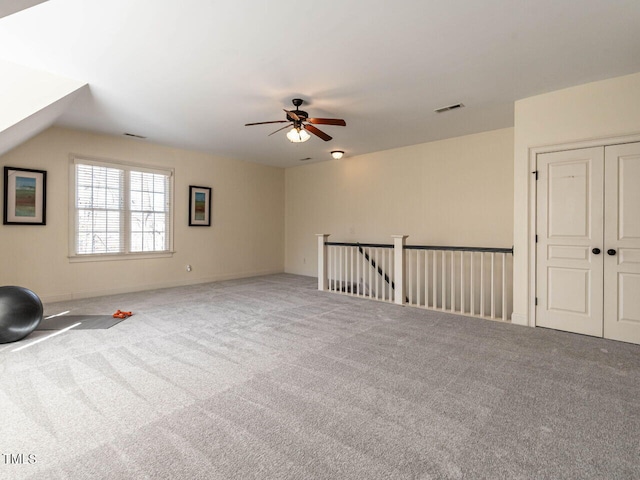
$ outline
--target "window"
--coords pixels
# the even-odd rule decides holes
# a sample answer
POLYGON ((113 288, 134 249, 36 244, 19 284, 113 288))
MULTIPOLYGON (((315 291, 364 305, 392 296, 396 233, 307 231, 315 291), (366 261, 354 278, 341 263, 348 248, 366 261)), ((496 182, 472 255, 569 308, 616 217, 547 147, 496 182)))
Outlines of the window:
POLYGON ((74 162, 73 175, 75 187, 74 210, 74 244, 71 257, 92 256, 107 256, 170 253, 172 246, 172 171, 112 163, 91 161, 77 158, 74 162))

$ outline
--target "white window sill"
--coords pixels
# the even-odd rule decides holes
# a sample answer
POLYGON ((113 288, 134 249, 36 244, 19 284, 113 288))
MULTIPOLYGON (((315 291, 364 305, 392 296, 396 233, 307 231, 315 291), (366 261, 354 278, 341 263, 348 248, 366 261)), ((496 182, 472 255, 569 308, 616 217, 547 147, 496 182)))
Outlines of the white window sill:
POLYGON ((71 255, 68 257, 70 263, 94 262, 109 261, 138 260, 146 259, 169 258, 176 252, 172 251, 167 252, 146 252, 140 253, 118 254, 98 254, 76 255, 71 255))

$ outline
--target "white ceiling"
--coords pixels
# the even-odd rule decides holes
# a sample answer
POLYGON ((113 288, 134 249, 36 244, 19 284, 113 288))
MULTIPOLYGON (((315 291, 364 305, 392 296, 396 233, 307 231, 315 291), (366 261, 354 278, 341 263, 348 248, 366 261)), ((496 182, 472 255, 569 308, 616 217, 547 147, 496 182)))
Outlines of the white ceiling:
POLYGON ((351 156, 513 125, 513 102, 518 99, 587 82, 640 71, 640 0, 611 0, 321 0, 313 1, 269 0, 217 1, 209 0, 51 0, 0 20, 0 58, 88 83, 91 88, 85 89, 57 120, 56 124, 117 135, 128 132, 148 137, 148 141, 279 166, 300 165, 299 159, 328 160, 330 150, 343 149, 351 156), (289 144, 283 132, 267 137, 278 125, 244 127, 244 123, 285 119, 281 108, 289 108, 292 97, 302 97, 311 116, 345 118, 348 127, 319 126, 335 138, 327 143, 315 137, 303 144, 289 144), (433 109, 458 102, 467 108, 435 115, 433 109))
POLYGON ((0 18, 13 14, 20 11, 31 7, 37 4, 42 3, 48 0, 3 0, 0 4, 0 18))

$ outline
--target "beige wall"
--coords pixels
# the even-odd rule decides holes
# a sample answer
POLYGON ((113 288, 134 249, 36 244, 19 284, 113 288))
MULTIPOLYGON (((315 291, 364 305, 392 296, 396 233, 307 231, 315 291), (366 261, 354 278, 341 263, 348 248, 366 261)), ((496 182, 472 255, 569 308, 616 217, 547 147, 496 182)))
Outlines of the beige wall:
POLYGON ((48 174, 47 192, 47 226, 0 226, 0 248, 1 254, 0 285, 20 285, 32 289, 46 301, 50 301, 162 287, 279 272, 284 270, 284 170, 252 163, 226 159, 196 152, 170 148, 139 141, 58 128, 51 128, 0 158, 0 165, 47 170, 48 174), (68 261, 69 183, 69 157, 71 153, 93 157, 175 168, 174 256, 169 258, 73 263, 68 261), (213 186, 212 227, 188 227, 188 185, 213 186), (193 272, 185 272, 187 263, 193 266, 193 272))
POLYGON ((528 227, 532 217, 530 200, 533 187, 531 176, 530 151, 534 149, 564 144, 600 140, 615 137, 640 133, 640 73, 587 84, 521 100, 515 103, 514 160, 514 242, 515 247, 514 270, 514 311, 512 319, 513 323, 530 324, 529 303, 530 272, 529 240, 535 233, 528 227))
POLYGON ((391 234, 406 234, 408 244, 508 247, 512 246, 513 196, 513 128, 488 132, 332 161, 290 168, 285 173, 286 204, 285 211, 285 268, 287 272, 311 276, 317 276, 317 246, 315 233, 331 233, 331 241, 392 243, 391 234))

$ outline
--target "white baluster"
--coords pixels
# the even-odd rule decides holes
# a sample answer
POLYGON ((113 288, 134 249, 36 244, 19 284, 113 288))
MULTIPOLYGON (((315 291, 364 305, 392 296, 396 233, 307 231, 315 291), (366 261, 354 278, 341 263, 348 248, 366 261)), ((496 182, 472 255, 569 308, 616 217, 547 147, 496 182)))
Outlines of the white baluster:
POLYGON ((385 274, 387 275, 388 281, 385 281, 384 288, 384 297, 386 301, 391 301, 392 299, 390 295, 391 273, 391 265, 389 255, 389 249, 383 249, 383 255, 385 267, 385 274))
POLYGON ((367 261, 367 265, 369 280, 369 294, 370 298, 373 298, 373 293, 375 290, 375 286, 374 267, 371 265, 374 260, 374 253, 372 248, 368 249, 369 260, 367 261))
POLYGON ((470 257, 470 313, 472 316, 475 315, 475 305, 474 270, 474 262, 475 252, 472 251, 470 257))
POLYGON ((371 280, 372 298, 377 298, 378 293, 377 282, 377 275, 376 268, 374 265, 376 262, 376 253, 375 248, 370 248, 370 270, 371 280))
POLYGON ((433 301, 432 304, 433 309, 437 309, 437 265, 436 252, 434 249, 432 252, 432 270, 433 268, 432 288, 433 292, 432 297, 433 301))
POLYGON ((460 255, 460 300, 461 298, 460 307, 460 313, 465 314, 465 279, 464 264, 464 260, 465 252, 461 250, 460 255))
POLYGON ((494 275, 495 257, 495 253, 491 251, 491 286, 490 290, 491 296, 491 318, 495 320, 495 309, 494 286, 494 275))
POLYGON ((351 255, 351 247, 345 247, 344 256, 344 288, 346 295, 350 295, 349 289, 350 291, 351 289, 349 281, 350 281, 351 270, 349 267, 349 263, 351 255))
POLYGON ((365 247, 363 250, 364 254, 363 255, 363 268, 364 286, 366 287, 364 290, 364 296, 370 296, 370 292, 371 290, 369 280, 370 272, 369 265, 369 261, 365 255, 368 255, 368 251, 365 247))
POLYGON ((394 283, 395 268, 394 265, 394 249, 390 248, 387 253, 389 258, 389 276, 390 280, 389 285, 389 299, 392 303, 394 300, 394 290, 392 287, 392 283, 394 283))
POLYGON ((450 308, 451 312, 455 312, 455 275, 454 271, 455 263, 455 251, 451 251, 451 257, 450 276, 451 274, 450 283, 451 284, 450 299, 451 303, 450 308))
POLYGON ((385 267, 386 265, 385 273, 387 276, 388 281, 385 281, 385 300, 392 301, 390 292, 391 286, 390 288, 391 282, 391 263, 389 255, 389 248, 383 250, 383 254, 385 261, 385 267))
POLYGON ((420 250, 416 250, 416 301, 416 305, 419 306, 421 305, 420 298, 420 283, 421 285, 420 279, 421 275, 420 266, 420 250))
POLYGON ((378 274, 378 275, 380 282, 380 291, 379 298, 380 300, 384 300, 384 291, 385 287, 384 272, 384 268, 382 267, 383 263, 384 255, 384 251, 382 248, 378 248, 378 255, 379 261, 378 268, 379 266, 379 271, 383 272, 378 274))
POLYGON ((387 249, 388 263, 388 274, 389 278, 388 289, 388 294, 389 294, 388 298, 391 303, 394 299, 393 296, 393 287, 392 289, 394 271, 393 260, 393 248, 387 249))
POLYGON ((340 247, 337 246, 333 247, 333 262, 334 266, 333 271, 333 279, 334 291, 338 291, 338 266, 339 252, 339 248, 340 247))
POLYGON ((338 271, 339 261, 339 246, 334 246, 336 247, 333 247, 334 266, 333 275, 334 291, 339 291, 338 283, 339 281, 339 275, 338 271))
POLYGON ((393 303, 393 288, 392 288, 394 268, 393 265, 393 248, 388 248, 386 252, 387 258, 388 269, 388 273, 389 281, 387 286, 388 292, 388 300, 393 303))
POLYGON ((485 317, 484 298, 484 262, 485 252, 480 252, 480 309, 480 316, 485 317))
POLYGON ((369 253, 370 258, 369 263, 370 287, 370 297, 374 299, 377 292, 376 284, 375 267, 372 265, 375 261, 375 252, 373 248, 369 248, 369 253))
POLYGON ((413 281, 411 255, 412 250, 405 250, 406 257, 406 263, 408 266, 407 273, 407 277, 409 304, 412 305, 413 303, 413 281))
POLYGON ((345 247, 345 279, 344 277, 345 283, 344 281, 345 285, 344 291, 348 294, 349 287, 348 282, 349 284, 349 259, 350 247, 345 247))
POLYGON ((428 250, 424 250, 424 269, 425 275, 424 290, 425 308, 429 308, 429 276, 428 255, 428 250))
POLYGON ((379 300, 379 282, 380 278, 379 271, 380 266, 378 249, 373 247, 371 255, 372 263, 371 269, 373 277, 372 276, 373 288, 375 292, 374 298, 379 300))
POLYGON ((327 270, 328 286, 328 290, 332 291, 332 286, 331 288, 332 282, 332 251, 331 247, 328 248, 327 257, 327 270))
POLYGON ((350 247, 350 293, 351 295, 355 295, 355 290, 354 277, 355 273, 354 262, 355 247, 351 246, 353 247, 350 247))
POLYGON ((375 248, 375 268, 374 273, 375 271, 376 287, 376 299, 380 300, 380 285, 381 275, 379 274, 380 262, 380 253, 379 248, 375 248))
POLYGON ((366 250, 363 246, 363 252, 361 257, 362 265, 363 287, 363 296, 367 296, 368 285, 367 280, 367 261, 365 256, 366 252, 366 250))
POLYGON ((382 272, 380 276, 381 282, 381 286, 380 299, 385 301, 386 291, 386 283, 384 275, 386 274, 385 249, 379 249, 380 262, 379 266, 382 272))
POLYGON ((337 265, 336 268, 336 291, 340 292, 341 290, 342 272, 342 247, 338 245, 336 252, 337 265))
POLYGON ((335 291, 335 278, 336 276, 335 269, 336 247, 331 246, 330 249, 331 254, 330 259, 331 277, 331 291, 335 291))
POLYGON ((371 249, 365 248, 364 250, 365 254, 364 256, 365 262, 364 266, 366 269, 366 275, 365 273, 366 281, 365 283, 367 287, 367 295, 370 299, 371 297, 371 286, 370 279, 371 281, 370 264, 370 259, 369 250, 371 249), (369 256, 369 259, 367 259, 367 256, 369 256))
POLYGON ((501 253, 502 261, 502 316, 502 320, 506 322, 507 316, 507 311, 506 313, 507 307, 506 308, 507 301, 506 303, 507 298, 506 291, 506 253, 501 253))
POLYGON ((361 256, 362 269, 363 285, 363 296, 365 296, 366 298, 368 286, 367 281, 367 263, 368 263, 365 256, 366 254, 366 248, 363 247, 363 252, 361 256))
POLYGON ((386 257, 386 252, 384 248, 379 248, 379 258, 380 263, 378 264, 379 268, 382 273, 379 274, 380 280, 380 299, 384 301, 386 298, 386 283, 385 276, 387 272, 386 257))
POLYGON ((342 266, 341 268, 342 262, 342 247, 338 246, 336 248, 336 291, 339 292, 341 291, 341 274, 342 266))
MULTIPOLYGON (((328 278, 327 284, 327 288, 330 292, 332 290, 331 285, 332 280, 331 279, 332 274, 331 263, 332 255, 332 251, 331 247, 328 247, 327 252, 327 280, 328 278)), ((321 268, 320 265, 320 261, 319 263, 319 272, 321 268)))
POLYGON ((366 285, 367 287, 366 274, 366 260, 365 256, 366 250, 363 246, 362 248, 362 252, 360 255, 361 272, 362 282, 362 290, 361 294, 362 296, 366 296, 366 290, 367 292, 366 285))
POLYGON ((442 294, 441 292, 442 299, 441 297, 442 304, 441 306, 442 310, 446 310, 446 260, 445 262, 446 256, 445 251, 441 251, 441 259, 442 263, 441 268, 441 276, 442 274, 441 282, 442 294))
POLYGON ((348 280, 349 276, 348 267, 349 247, 345 246, 344 249, 344 282, 343 289, 345 293, 348 293, 348 280))
POLYGON ((356 293, 359 297, 361 293, 360 267, 361 263, 361 256, 359 252, 359 247, 355 247, 356 262, 356 293))

